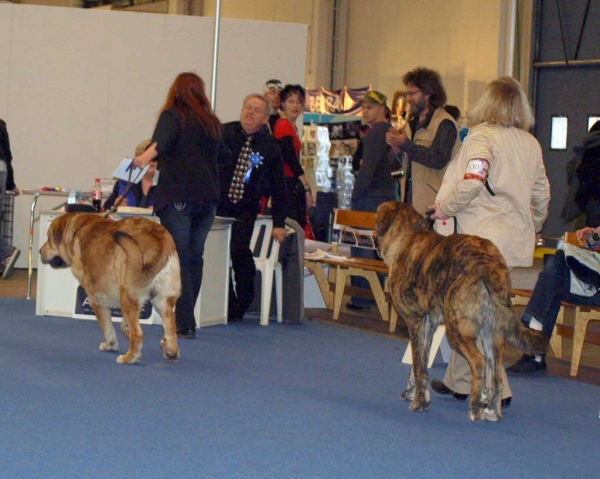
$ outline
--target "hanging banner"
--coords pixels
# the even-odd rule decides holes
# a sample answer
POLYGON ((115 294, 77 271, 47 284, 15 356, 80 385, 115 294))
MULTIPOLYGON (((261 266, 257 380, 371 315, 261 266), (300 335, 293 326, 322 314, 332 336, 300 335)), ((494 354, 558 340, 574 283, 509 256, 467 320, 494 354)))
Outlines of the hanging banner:
POLYGON ((346 87, 340 90, 327 90, 323 88, 306 91, 305 111, 315 113, 327 114, 360 116, 361 112, 360 101, 366 92, 371 90, 371 85, 356 89, 350 89, 346 87))

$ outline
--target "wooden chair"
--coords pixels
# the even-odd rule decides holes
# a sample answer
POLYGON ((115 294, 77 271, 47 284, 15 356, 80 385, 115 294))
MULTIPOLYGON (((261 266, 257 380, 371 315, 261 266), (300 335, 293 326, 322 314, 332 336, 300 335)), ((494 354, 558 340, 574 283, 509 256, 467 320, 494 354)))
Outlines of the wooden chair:
MULTIPOLYGON (((333 310, 333 319, 338 320, 344 295, 348 292, 354 295, 365 295, 361 288, 355 288, 346 284, 348 277, 357 276, 365 278, 369 282, 370 292, 365 294, 374 299, 383 321, 390 321, 390 331, 392 323, 395 330, 396 318, 387 293, 387 276, 389 272, 388 266, 381 260, 347 257, 340 257, 327 258, 317 261, 311 261, 306 265, 313 270, 327 306, 333 310), (322 265, 329 265, 330 276, 327 280, 322 265), (381 285, 378 274, 386 275, 385 286, 381 285), (333 297, 329 296, 325 290, 330 286, 333 290, 333 297)), ((331 253, 335 255, 339 253, 339 246, 348 244, 344 239, 343 234, 357 235, 366 243, 373 241, 374 235, 372 234, 376 227, 376 213, 359 211, 337 209, 335 213, 334 224, 334 232, 339 229, 340 235, 333 243, 331 253)))
POLYGON ((570 375, 575 376, 577 375, 583 348, 585 342, 597 345, 600 345, 600 333, 587 331, 588 326, 591 321, 600 321, 600 309, 598 308, 583 306, 575 306, 575 312, 574 323, 572 331, 573 337, 573 342, 570 375))

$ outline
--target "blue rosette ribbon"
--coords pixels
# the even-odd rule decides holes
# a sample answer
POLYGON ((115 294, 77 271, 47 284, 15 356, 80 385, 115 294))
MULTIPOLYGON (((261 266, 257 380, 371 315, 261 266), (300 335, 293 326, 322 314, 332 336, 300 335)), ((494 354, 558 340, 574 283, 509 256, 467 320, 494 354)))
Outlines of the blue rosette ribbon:
POLYGON ((249 160, 250 164, 244 178, 244 184, 248 184, 249 183, 251 174, 254 167, 258 167, 261 163, 263 159, 263 157, 258 153, 254 152, 249 156, 249 160))

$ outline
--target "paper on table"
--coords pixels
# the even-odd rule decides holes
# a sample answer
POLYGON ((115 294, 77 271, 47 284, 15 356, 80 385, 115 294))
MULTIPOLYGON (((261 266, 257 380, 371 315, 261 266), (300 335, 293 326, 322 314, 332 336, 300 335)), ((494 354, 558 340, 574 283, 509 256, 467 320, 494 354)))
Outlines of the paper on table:
POLYGON ((304 249, 306 253, 307 252, 311 253, 316 251, 319 249, 323 251, 327 251, 331 250, 332 244, 320 241, 305 239, 305 245, 304 249))
POLYGON ((352 259, 345 256, 333 254, 329 252, 326 252, 320 249, 315 250, 317 251, 311 252, 305 252, 305 259, 311 260, 334 259, 352 259))
POLYGON ((133 160, 132 158, 125 157, 117 168, 113 173, 113 176, 125 181, 129 181, 129 180, 133 183, 138 183, 149 169, 149 165, 147 165, 142 169, 135 167, 131 173, 130 177, 130 171, 133 160))
POLYGON ((118 209, 118 213, 120 214, 151 215, 154 209, 150 208, 133 207, 127 206, 119 206, 118 209))

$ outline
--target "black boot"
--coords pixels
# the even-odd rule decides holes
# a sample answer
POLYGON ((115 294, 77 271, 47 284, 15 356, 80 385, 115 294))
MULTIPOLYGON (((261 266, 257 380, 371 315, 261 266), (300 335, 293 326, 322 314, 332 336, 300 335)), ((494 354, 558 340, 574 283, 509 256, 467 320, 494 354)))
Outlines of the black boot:
POLYGON ((515 364, 507 368, 506 369, 506 373, 511 376, 532 376, 545 374, 547 371, 545 356, 542 356, 541 362, 536 361, 535 356, 523 355, 515 364))

